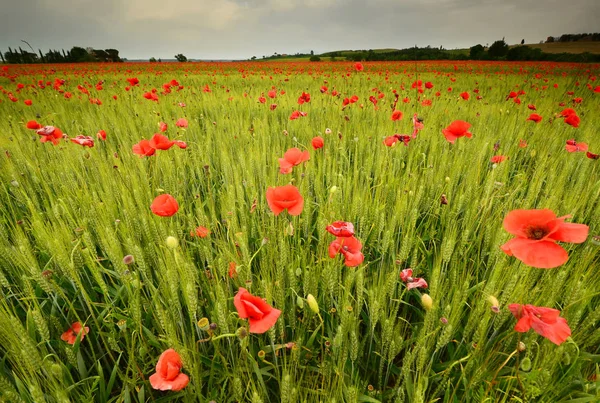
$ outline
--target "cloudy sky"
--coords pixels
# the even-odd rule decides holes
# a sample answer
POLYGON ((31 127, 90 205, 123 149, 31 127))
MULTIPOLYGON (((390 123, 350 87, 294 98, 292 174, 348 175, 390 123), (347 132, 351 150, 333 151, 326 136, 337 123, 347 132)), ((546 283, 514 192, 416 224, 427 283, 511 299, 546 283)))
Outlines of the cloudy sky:
POLYGON ((443 46, 448 49, 466 47, 479 43, 485 44, 504 37, 509 44, 519 43, 523 37, 527 43, 536 43, 550 35, 600 31, 600 0, 282 0, 2 0, 0 11, 0 50, 26 45, 20 41, 26 39, 35 49, 64 48, 75 46, 118 49, 121 56, 129 59, 172 58, 178 52, 195 59, 244 59, 277 53, 322 52, 345 49, 403 48, 411 46, 443 46))

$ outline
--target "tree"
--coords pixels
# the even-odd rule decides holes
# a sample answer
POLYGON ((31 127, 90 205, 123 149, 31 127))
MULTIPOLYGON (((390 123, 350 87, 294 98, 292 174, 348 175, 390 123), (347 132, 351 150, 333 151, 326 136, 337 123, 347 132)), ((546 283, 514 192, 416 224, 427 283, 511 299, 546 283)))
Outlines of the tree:
POLYGON ((321 58, 318 56, 312 55, 314 56, 311 56, 309 60, 312 62, 317 62, 321 61, 321 58))
POLYGON ((526 40, 522 39, 521 44, 522 45, 524 45, 525 41, 526 40))
POLYGON ((484 54, 485 54, 485 50, 481 43, 470 48, 469 57, 470 59, 475 60, 481 59, 484 54))
POLYGON ((176 60, 180 62, 186 62, 188 61, 187 57, 180 53, 180 54, 175 55, 176 60))
POLYGON ((508 52, 509 48, 507 43, 503 40, 499 40, 495 42, 489 47, 488 51, 488 55, 493 58, 501 58, 505 56, 508 52))
POLYGON ((152 57, 149 59, 150 64, 151 63, 155 63, 157 62, 156 58, 152 57))
POLYGON ((313 56, 314 55, 314 51, 312 50, 311 49, 310 55, 313 56))

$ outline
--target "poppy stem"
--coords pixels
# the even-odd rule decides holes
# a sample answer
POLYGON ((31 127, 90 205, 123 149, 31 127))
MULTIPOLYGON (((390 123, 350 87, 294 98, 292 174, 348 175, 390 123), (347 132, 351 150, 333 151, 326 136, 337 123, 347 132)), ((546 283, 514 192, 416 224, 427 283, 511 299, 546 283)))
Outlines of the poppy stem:
POLYGON ((210 340, 214 342, 215 341, 223 338, 230 337, 236 337, 236 334, 223 334, 216 337, 211 338, 210 340))

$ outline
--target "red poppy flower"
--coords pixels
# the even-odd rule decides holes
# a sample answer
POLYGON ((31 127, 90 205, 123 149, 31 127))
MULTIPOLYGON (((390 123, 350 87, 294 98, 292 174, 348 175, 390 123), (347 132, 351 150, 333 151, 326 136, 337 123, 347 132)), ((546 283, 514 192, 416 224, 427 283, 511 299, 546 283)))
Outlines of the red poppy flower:
POLYGON ((567 108, 562 111, 561 110, 560 116, 565 118, 572 115, 576 115, 576 111, 574 109, 570 108, 567 108))
POLYGON ((516 93, 517 92, 511 91, 507 97, 506 100, 513 98, 515 98, 519 95, 516 93))
POLYGON ((565 119, 565 123, 569 124, 570 125, 575 128, 579 127, 580 121, 580 120, 579 116, 575 114, 571 114, 565 119))
POLYGON ((78 335, 80 335, 81 342, 89 332, 89 327, 84 327, 80 322, 76 322, 71 325, 69 329, 64 332, 61 336, 61 339, 69 344, 74 345, 76 341, 78 335))
POLYGON ((588 151, 586 154, 587 158, 596 160, 600 158, 600 154, 594 154, 588 151))
POLYGON ((536 110, 536 106, 533 104, 529 104, 528 107, 528 109, 536 111, 534 110, 536 110))
POLYGON ((565 149, 570 153, 575 152, 584 152, 588 151, 588 145, 585 143, 581 143, 577 142, 573 139, 571 139, 566 141, 565 149))
POLYGON ((277 104, 271 104, 270 106, 270 110, 273 111, 277 108, 277 104))
POLYGON ((147 156, 151 156, 155 154, 156 150, 151 144, 149 140, 142 140, 137 144, 133 145, 132 150, 135 154, 137 154, 141 157, 147 156))
POLYGON ((525 120, 528 121, 533 121, 536 123, 538 123, 543 120, 543 117, 538 114, 534 113, 533 113, 525 120))
POLYGON ((97 134, 97 138, 102 140, 105 141, 107 136, 106 132, 103 130, 99 130, 97 134))
POLYGON ((412 269, 408 268, 401 271, 400 276, 401 280, 406 283, 408 290, 415 288, 428 288, 428 284, 425 279, 421 278, 412 278, 413 273, 412 269))
POLYGON ((353 236, 349 237, 338 237, 330 244, 328 249, 330 258, 334 258, 339 252, 344 256, 345 260, 344 264, 348 267, 354 267, 360 265, 364 260, 364 256, 361 251, 362 245, 360 241, 353 236))
POLYGON ((43 127, 37 122, 38 121, 32 120, 27 122, 26 126, 28 129, 37 130, 43 127))
POLYGON ((188 123, 187 119, 183 118, 179 118, 176 122, 175 126, 182 128, 186 128, 188 127, 188 123))
POLYGON ((159 125, 159 128, 160 132, 166 132, 168 128, 168 126, 165 122, 161 122, 157 125, 159 125))
POLYGON ((298 165, 304 162, 309 160, 310 156, 308 151, 303 152, 297 148, 292 148, 287 150, 283 158, 279 158, 280 173, 285 174, 291 173, 293 167, 298 165))
POLYGON ((527 147, 527 143, 526 140, 521 139, 519 142, 519 147, 521 148, 525 148, 527 147))
POLYGON ((551 341, 553 343, 559 345, 565 341, 571 334, 571 330, 568 325, 566 319, 559 317, 561 311, 545 307, 538 307, 531 305, 510 304, 508 308, 518 321, 514 329, 516 332, 526 332, 533 328, 535 332, 551 341))
POLYGON ((331 234, 337 237, 350 237, 354 236, 354 227, 353 223, 349 222, 341 221, 336 221, 326 227, 326 230, 331 234))
POLYGON ((192 237, 196 236, 201 238, 205 238, 206 237, 210 234, 210 230, 208 228, 201 226, 199 226, 190 232, 190 236, 192 237))
POLYGON ((322 148, 324 145, 324 140, 322 137, 318 136, 317 136, 312 139, 311 144, 314 150, 316 150, 322 148))
POLYGON ((504 161, 509 158, 507 156, 499 155, 495 155, 497 156, 493 156, 490 161, 495 164, 498 164, 504 161))
POLYGON ((290 115, 289 120, 294 120, 299 118, 300 117, 308 116, 306 112, 296 111, 295 111, 290 115))
POLYGON ((431 82, 427 82, 426 81, 425 86, 427 89, 431 89, 433 88, 433 84, 431 82))
POLYGON ((281 313, 281 311, 272 307, 265 301, 261 298, 251 294, 244 288, 239 288, 239 289, 234 298, 234 304, 240 318, 249 320, 249 332, 260 334, 264 333, 274 326, 278 319, 281 313))
POLYGON ((529 266, 548 269, 560 266, 568 261, 568 253, 560 246, 555 241, 574 243, 582 243, 587 238, 589 227, 583 224, 564 223, 564 220, 570 216, 557 217, 550 209, 534 209, 532 210, 514 210, 508 213, 503 223, 504 229, 517 237, 510 240, 501 247, 507 255, 514 256, 529 266))
POLYGON ((128 78, 126 79, 129 83, 131 86, 135 86, 139 84, 139 82, 138 78, 134 78, 136 77, 132 78, 128 78))
POLYGON ((302 92, 302 94, 298 99, 298 101, 297 101, 299 105, 310 102, 310 94, 308 93, 302 92))
POLYGON ((269 91, 268 90, 267 96, 268 94, 268 97, 272 99, 277 97, 277 91, 273 89, 269 91))
POLYGON ((79 135, 74 138, 71 138, 70 141, 85 147, 90 147, 90 148, 94 146, 94 142, 93 138, 89 136, 79 135))
POLYGON ((44 126, 36 131, 37 134, 41 136, 40 140, 42 143, 50 141, 54 145, 58 144, 63 135, 62 131, 60 129, 53 126, 44 126))
POLYGON ((391 120, 393 121, 397 121, 402 119, 403 115, 403 113, 402 112, 398 110, 394 110, 391 116, 391 120))
POLYGON ((467 92, 462 92, 460 95, 463 100, 468 100, 470 98, 470 94, 467 92))
POLYGON ((24 99, 24 103, 26 106, 30 106, 32 105, 32 101, 29 99, 25 100, 24 99))
POLYGON ((471 124, 465 121, 457 120, 450 124, 447 128, 443 129, 442 132, 445 137, 450 143, 454 144, 456 139, 465 136, 471 139, 472 135, 468 130, 471 126, 471 124))
POLYGON ((152 203, 150 207, 152 212, 156 215, 163 217, 169 217, 178 212, 179 206, 175 198, 169 194, 164 194, 156 197, 152 203))
POLYGON ((364 70, 364 66, 360 62, 356 62, 354 66, 355 70, 360 72, 364 70))
POLYGON ((391 136, 387 136, 384 140, 384 144, 389 147, 391 147, 395 145, 399 140, 397 136, 395 135, 391 136))
POLYGON ((296 187, 292 185, 286 185, 279 187, 271 187, 267 189, 266 196, 269 208, 276 216, 286 209, 290 215, 295 216, 300 215, 303 209, 304 199, 296 187))
POLYGON ((150 383, 153 389, 164 391, 170 390, 176 392, 181 390, 187 386, 189 382, 189 377, 180 371, 183 366, 182 361, 178 353, 172 349, 168 349, 162 353, 156 366, 156 373, 152 374, 149 378, 150 383))

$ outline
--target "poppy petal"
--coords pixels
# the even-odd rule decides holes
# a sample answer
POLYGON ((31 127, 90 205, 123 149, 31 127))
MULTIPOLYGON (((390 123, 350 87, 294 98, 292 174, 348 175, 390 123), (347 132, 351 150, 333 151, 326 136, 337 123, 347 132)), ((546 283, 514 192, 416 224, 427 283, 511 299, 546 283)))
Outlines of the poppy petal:
POLYGON ((501 247, 506 252, 505 248, 509 249, 511 254, 528 266, 547 269, 557 267, 567 262, 568 258, 568 254, 562 247, 551 241, 541 241, 522 238, 514 238, 501 247))
POLYGON ((576 243, 580 243, 584 242, 587 238, 589 232, 589 228, 587 225, 583 224, 567 223, 561 222, 557 230, 549 237, 555 240, 563 242, 576 243))
POLYGON ((269 330, 273 326, 274 326, 278 319, 281 313, 279 309, 272 308, 268 314, 257 320, 257 319, 249 318, 249 331, 252 333, 262 334, 269 330))

